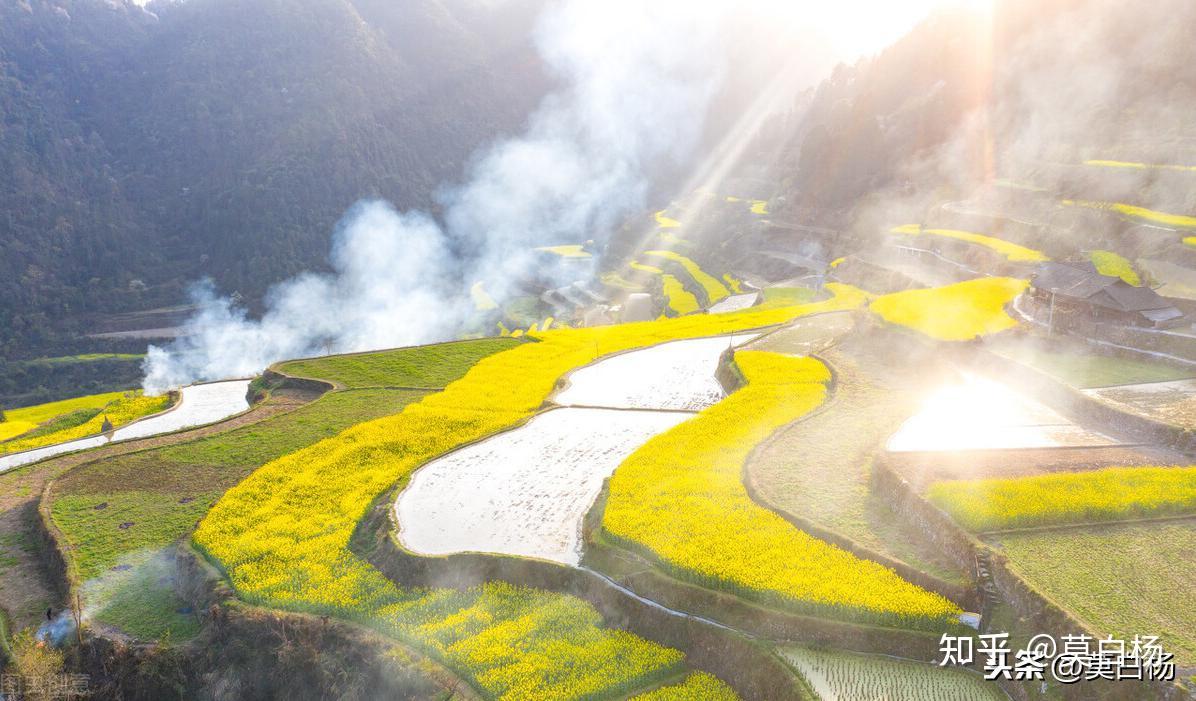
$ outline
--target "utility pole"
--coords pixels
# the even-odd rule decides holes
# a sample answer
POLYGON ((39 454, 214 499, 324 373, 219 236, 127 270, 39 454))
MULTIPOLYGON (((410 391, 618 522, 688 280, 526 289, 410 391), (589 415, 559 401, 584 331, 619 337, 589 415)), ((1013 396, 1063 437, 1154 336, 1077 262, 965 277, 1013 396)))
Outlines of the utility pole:
POLYGON ((1048 336, 1053 336, 1053 320, 1055 309, 1055 298, 1056 296, 1054 290, 1051 293, 1048 321, 1048 336))

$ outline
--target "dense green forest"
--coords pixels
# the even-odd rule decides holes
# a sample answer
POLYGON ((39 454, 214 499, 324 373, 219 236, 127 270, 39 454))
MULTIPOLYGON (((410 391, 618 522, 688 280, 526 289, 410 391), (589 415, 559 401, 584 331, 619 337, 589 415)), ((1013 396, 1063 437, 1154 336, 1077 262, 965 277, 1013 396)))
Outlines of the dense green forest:
POLYGON ((70 338, 94 329, 95 316, 181 303, 187 283, 205 275, 254 304, 268 285, 295 273, 324 266, 333 225, 359 197, 381 196, 401 207, 433 207, 436 185, 459 174, 471 151, 504 134, 516 132, 549 85, 530 39, 540 0, 517 0, 496 5, 468 0, 288 0, 153 2, 144 9, 122 0, 18 0, 0 3, 0 331, 0 355, 11 360, 92 350, 124 350, 97 344, 83 349, 70 338))

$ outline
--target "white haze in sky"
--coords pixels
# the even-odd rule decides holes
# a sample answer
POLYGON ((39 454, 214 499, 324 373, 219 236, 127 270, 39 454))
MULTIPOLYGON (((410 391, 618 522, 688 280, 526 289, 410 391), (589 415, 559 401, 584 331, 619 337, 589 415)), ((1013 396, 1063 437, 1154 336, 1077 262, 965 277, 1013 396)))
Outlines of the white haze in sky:
POLYGON ((536 42, 548 67, 565 87, 546 98, 530 119, 524 135, 496 144, 476 157, 464 184, 442 191, 446 229, 421 212, 399 212, 379 200, 360 203, 347 213, 334 234, 330 274, 305 274, 275 286, 268 295, 262 319, 252 319, 229 299, 218 296, 210 283, 199 284, 192 293, 201 309, 185 323, 184 335, 165 347, 149 347, 144 385, 148 392, 157 392, 196 381, 253 375, 279 359, 415 344, 450 338, 468 312, 466 290, 475 280, 486 279, 492 293, 503 294, 504 271, 518 270, 533 246, 600 238, 630 212, 645 205, 645 166, 661 159, 683 159, 700 135, 706 106, 722 75, 717 30, 724 5, 709 3, 570 0, 552 7, 541 20, 536 42))
MULTIPOLYGON (((535 40, 546 65, 564 87, 547 97, 529 118, 524 135, 498 143, 476 155, 462 184, 441 189, 444 227, 422 212, 399 213, 384 201, 361 202, 346 214, 333 236, 331 274, 305 274, 275 286, 267 296, 264 316, 255 320, 205 282, 192 291, 199 310, 185 325, 183 335, 165 347, 150 347, 144 366, 146 391, 154 393, 196 381, 253 375, 280 359, 417 344, 450 338, 469 313, 468 286, 483 279, 494 296, 503 296, 510 272, 523 269, 535 246, 604 239, 627 215, 644 207, 650 167, 685 162, 702 133, 707 108, 726 71, 720 28, 745 6, 733 0, 694 2, 687 0, 563 0, 550 6, 541 19, 535 40)), ((825 3, 757 0, 753 11, 807 28, 837 30, 825 3)))

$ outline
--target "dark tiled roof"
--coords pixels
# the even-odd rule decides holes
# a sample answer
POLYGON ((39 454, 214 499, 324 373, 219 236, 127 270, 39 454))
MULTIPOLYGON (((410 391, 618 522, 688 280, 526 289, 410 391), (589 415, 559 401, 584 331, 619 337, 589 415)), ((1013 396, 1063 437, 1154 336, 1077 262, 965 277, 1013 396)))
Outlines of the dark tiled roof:
POLYGON ((1101 275, 1093 269, 1087 269, 1061 263, 1049 262, 1041 265, 1031 280, 1036 288, 1057 294, 1083 299, 1087 299, 1119 280, 1117 277, 1101 275))
POLYGON ((1093 304, 1124 312, 1139 312, 1172 308, 1171 304, 1149 288, 1132 286, 1117 277, 1099 274, 1090 264, 1086 267, 1062 263, 1049 262, 1042 264, 1032 279, 1033 287, 1062 296, 1085 300, 1093 304))
POLYGON ((1146 287, 1136 287, 1128 284, 1118 279, 1117 284, 1111 285, 1104 290, 1117 304, 1120 309, 1127 311, 1141 311, 1166 308, 1171 306, 1168 302, 1152 290, 1146 287))

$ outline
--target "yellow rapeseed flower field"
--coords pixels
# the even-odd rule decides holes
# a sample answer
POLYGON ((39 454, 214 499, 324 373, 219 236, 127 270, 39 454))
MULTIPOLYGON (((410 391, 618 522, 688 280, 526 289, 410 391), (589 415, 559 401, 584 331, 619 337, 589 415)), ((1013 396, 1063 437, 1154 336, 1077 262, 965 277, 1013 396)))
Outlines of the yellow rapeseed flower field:
POLYGON ((629 266, 634 270, 660 276, 662 284, 662 289, 669 309, 677 315, 681 316, 699 311, 701 307, 696 297, 685 288, 682 282, 673 275, 665 273, 661 268, 633 261, 629 266))
POLYGON ((696 262, 689 258, 672 251, 662 250, 649 250, 644 255, 664 258, 680 264, 705 291, 711 303, 716 302, 729 296, 729 291, 720 281, 702 270, 696 262))
POLYGON ((1050 260, 1047 256, 1040 251, 1026 247, 991 236, 967 231, 948 229, 924 229, 914 223, 893 228, 892 233, 916 236, 926 235, 957 239, 985 246, 1001 254, 1011 261, 1018 262, 1040 262, 1050 260))
POLYGON ((0 444, 0 454, 19 452, 100 434, 105 416, 115 428, 143 417, 165 410, 170 406, 171 398, 167 395, 146 398, 139 390, 125 393, 117 392, 72 399, 9 412, 9 418, 30 426, 21 433, 26 433, 40 423, 83 409, 99 410, 97 414, 82 423, 46 433, 25 438, 17 437, 0 444))
POLYGON ((1181 229, 1196 229, 1196 217, 1161 212, 1138 206, 1123 203, 1077 200, 1063 200, 1062 204, 1066 206, 1075 206, 1116 212, 1129 218, 1181 229))
POLYGON ((592 254, 584 249, 584 245, 580 244, 565 244, 563 245, 539 247, 534 249, 538 251, 552 253, 564 258, 591 258, 592 254))
POLYGON ((709 587, 723 589, 809 613, 880 623, 935 628, 955 617, 960 610, 947 599, 909 583, 890 569, 813 537, 751 500, 742 481, 742 469, 750 450, 774 432, 818 407, 826 396, 830 373, 818 360, 757 351, 739 351, 734 360, 748 383, 723 401, 643 445, 617 469, 610 482, 610 492, 602 522, 604 531, 618 542, 651 554, 679 575, 709 587))
POLYGON ((1003 308, 1028 286, 1028 281, 1010 278, 990 277, 971 280, 936 288, 908 290, 879 296, 868 307, 886 321, 911 328, 934 338, 951 341, 970 340, 978 336, 999 332, 1016 326, 1017 322, 1003 308))
POLYGON ((124 392, 113 392, 83 396, 15 409, 6 410, 7 423, 14 423, 19 422, 33 427, 56 417, 82 409, 98 409, 123 396, 124 392))
POLYGON ((682 223, 674 219, 670 218, 665 215, 665 210, 660 210, 655 213, 655 221, 660 228, 670 229, 671 228, 679 228, 682 223))
POLYGON ((679 684, 664 686, 653 691, 633 697, 631 701, 732 701, 739 698, 732 689, 718 678, 703 672, 697 672, 691 674, 679 684))
POLYGON ((1152 164, 1136 162, 1130 162, 1111 160, 1092 159, 1084 161, 1084 165, 1115 168, 1122 168, 1144 170, 1150 169, 1161 170, 1170 170, 1182 172, 1196 172, 1196 166, 1191 166, 1168 164, 1152 164))
POLYGON ((677 339, 701 337, 774 325, 802 315, 854 308, 863 304, 864 294, 846 285, 828 285, 835 296, 822 302, 780 309, 756 310, 579 329, 564 328, 538 333, 537 340, 482 359, 462 378, 395 415, 370 421, 262 466, 221 498, 196 529, 193 542, 224 571, 240 596, 249 602, 283 609, 335 615, 374 626, 442 659, 494 698, 574 698, 632 687, 677 666, 677 653, 627 634, 602 628, 594 611, 573 597, 494 585, 464 592, 438 590, 415 592, 400 589, 349 549, 350 537, 372 501, 427 461, 468 442, 514 427, 538 411, 562 375, 603 355, 677 339))
POLYGON ((1140 286, 1142 282, 1140 277, 1129 260, 1115 252, 1104 250, 1092 250, 1089 255, 1091 261, 1098 272, 1104 275, 1120 278, 1127 283, 1134 286, 1140 286))
POLYGON ((699 311, 701 307, 695 295, 686 290, 683 283, 677 278, 670 274, 663 274, 661 278, 662 282, 662 289, 667 301, 669 309, 678 315, 685 315, 699 311))
POLYGON ((1196 513, 1196 467, 1114 467, 1079 473, 1061 473, 1006 479, 947 481, 932 484, 927 493, 930 501, 946 511, 964 527, 978 532, 1072 522, 1119 520, 1151 516, 1196 513))

